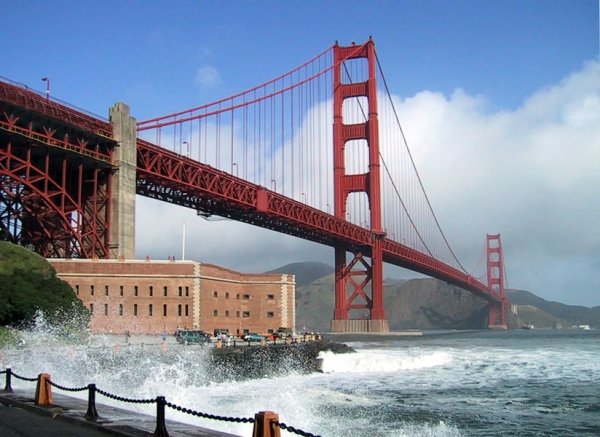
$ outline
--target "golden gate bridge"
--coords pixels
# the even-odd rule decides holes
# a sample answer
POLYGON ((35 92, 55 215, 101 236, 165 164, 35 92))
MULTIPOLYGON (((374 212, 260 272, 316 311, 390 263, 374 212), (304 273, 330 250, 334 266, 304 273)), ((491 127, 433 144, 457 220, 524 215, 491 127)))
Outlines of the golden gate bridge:
POLYGON ((477 278, 462 266, 442 230, 424 188, 407 143, 372 40, 344 47, 336 44, 291 71, 251 89, 212 103, 137 122, 122 102, 111 108, 108 121, 6 80, 0 82, 0 231, 7 240, 30 247, 44 257, 85 258, 134 257, 135 193, 197 210, 198 214, 225 217, 331 246, 335 253, 335 304, 332 331, 388 331, 383 298, 383 263, 389 263, 437 278, 481 296, 489 302, 489 327, 507 327, 502 246, 499 234, 486 236, 487 271, 484 278, 477 278))

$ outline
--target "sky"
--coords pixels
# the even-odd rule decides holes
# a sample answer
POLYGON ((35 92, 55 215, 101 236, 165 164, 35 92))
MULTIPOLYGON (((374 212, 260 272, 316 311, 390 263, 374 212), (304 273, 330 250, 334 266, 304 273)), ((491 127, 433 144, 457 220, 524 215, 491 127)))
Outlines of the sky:
MULTIPOLYGON (((598 0, 314 1, 22 1, 17 3, 0 0, 5 41, 0 58, 0 76, 43 92, 46 86, 41 77, 50 77, 51 95, 104 118, 115 101, 127 102, 134 117, 141 120, 206 103, 251 88, 296 67, 338 41, 342 45, 363 42, 372 37, 410 147, 434 209, 452 247, 467 268, 476 269, 484 247, 486 233, 501 233, 509 288, 529 290, 549 300, 589 306, 600 306, 600 117, 599 4, 598 0)), ((186 257, 246 272, 266 271, 291 262, 320 261, 333 265, 333 249, 231 221, 205 221, 193 211, 138 197, 136 224, 136 256, 163 260, 172 255, 181 258, 183 222, 186 227, 186 257)), ((386 266, 386 276, 411 277, 413 273, 386 266)))

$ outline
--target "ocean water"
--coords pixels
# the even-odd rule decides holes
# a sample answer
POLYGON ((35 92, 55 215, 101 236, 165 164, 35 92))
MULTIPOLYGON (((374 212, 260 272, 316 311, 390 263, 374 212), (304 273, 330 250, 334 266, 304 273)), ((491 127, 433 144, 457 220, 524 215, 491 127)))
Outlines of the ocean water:
MULTIPOLYGON (((34 334, 21 349, 5 350, 0 354, 0 366, 25 376, 34 376, 43 371, 51 373, 54 381, 65 386, 84 386, 93 381, 101 389, 126 397, 147 398, 164 395, 169 402, 210 414, 251 418, 257 411, 270 410, 278 413, 280 421, 305 431, 324 436, 479 436, 600 435, 600 330, 516 330, 502 332, 482 331, 462 333, 427 334, 421 337, 376 336, 347 343, 356 349, 356 354, 323 353, 323 373, 305 374, 281 369, 278 376, 256 379, 217 378, 209 370, 210 355, 206 349, 168 344, 166 348, 158 339, 149 339, 146 344, 115 345, 115 337, 95 337, 86 345, 64 346, 49 336, 34 334)), ((253 426, 196 418, 167 408, 167 418, 245 436, 251 435, 253 426)), ((99 396, 97 401, 154 415, 154 406, 124 404, 99 396)), ((13 380, 13 388, 31 387, 30 383, 13 380)), ((87 392, 78 395, 85 400, 87 392)))

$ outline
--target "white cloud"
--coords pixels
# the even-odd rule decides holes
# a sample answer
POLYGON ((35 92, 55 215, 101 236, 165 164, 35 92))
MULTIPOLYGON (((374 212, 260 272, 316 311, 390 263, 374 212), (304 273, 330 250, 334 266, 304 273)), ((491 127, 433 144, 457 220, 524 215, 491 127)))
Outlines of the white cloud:
POLYGON ((529 289, 560 301, 600 304, 598 271, 583 267, 600 256, 600 164, 600 64, 591 62, 556 85, 536 92, 516 110, 488 113, 480 98, 470 97, 461 91, 447 97, 438 93, 424 92, 399 103, 400 117, 433 205, 451 242, 455 243, 459 255, 469 261, 466 265, 475 265, 486 233, 502 232, 510 287, 529 289), (563 284, 578 284, 577 291, 568 294, 563 284))
POLYGON ((208 88, 215 87, 221 83, 221 77, 219 71, 214 66, 208 65, 204 65, 197 68, 194 82, 197 88, 201 90, 208 88))

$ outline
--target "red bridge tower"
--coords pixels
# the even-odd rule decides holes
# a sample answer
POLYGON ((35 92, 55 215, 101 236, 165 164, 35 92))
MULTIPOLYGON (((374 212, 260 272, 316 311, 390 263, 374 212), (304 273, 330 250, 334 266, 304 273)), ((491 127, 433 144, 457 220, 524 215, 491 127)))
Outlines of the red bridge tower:
POLYGON ((337 218, 346 220, 347 197, 350 193, 361 192, 366 193, 369 202, 372 243, 367 251, 361 248, 335 245, 335 308, 331 328, 335 332, 388 332, 389 328, 383 308, 383 267, 382 244, 385 234, 381 225, 381 205, 379 148, 375 69, 376 65, 374 42, 370 40, 362 46, 334 47, 334 120, 333 124, 334 196, 334 211, 337 218), (368 172, 364 174, 346 174, 345 157, 346 142, 355 140, 365 140, 368 148, 369 164, 368 172), (366 97, 368 101, 368 118, 366 122, 357 124, 344 124, 343 103, 346 98, 366 97), (354 83, 343 83, 342 78, 343 61, 364 58, 368 64, 368 78, 366 82, 354 83), (356 309, 369 311, 369 319, 349 320, 349 312, 356 309), (353 258, 348 264, 346 255, 349 250, 353 254, 353 258), (370 255, 370 264, 366 258, 370 255))

